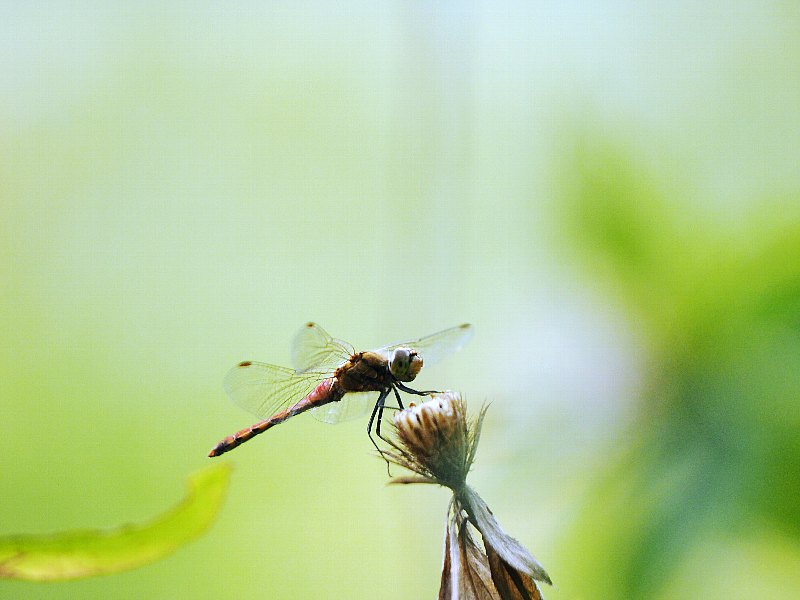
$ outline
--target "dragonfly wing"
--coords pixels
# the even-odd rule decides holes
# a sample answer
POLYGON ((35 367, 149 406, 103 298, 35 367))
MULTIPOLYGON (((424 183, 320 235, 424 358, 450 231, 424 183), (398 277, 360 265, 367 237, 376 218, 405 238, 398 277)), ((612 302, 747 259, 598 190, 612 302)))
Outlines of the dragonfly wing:
POLYGON ((399 347, 408 347, 417 351, 422 358, 425 367, 432 366, 463 347, 472 337, 474 333, 474 327, 469 324, 463 324, 419 339, 415 341, 393 344, 376 351, 381 353, 388 358, 392 350, 399 347))
POLYGON ((330 336, 322 327, 315 323, 309 322, 301 328, 293 340, 291 350, 293 367, 299 372, 304 372, 310 370, 333 370, 345 362, 355 352, 351 345, 330 336))
POLYGON ((320 421, 331 424, 347 421, 362 417, 370 412, 374 406, 377 397, 375 393, 365 392, 352 392, 346 394, 341 401, 329 403, 315 408, 311 410, 312 415, 320 421))
POLYGON ((267 419, 279 410, 304 398, 322 381, 328 377, 328 373, 316 371, 298 373, 293 369, 259 362, 245 361, 232 368, 225 377, 224 389, 234 403, 262 419, 267 419))

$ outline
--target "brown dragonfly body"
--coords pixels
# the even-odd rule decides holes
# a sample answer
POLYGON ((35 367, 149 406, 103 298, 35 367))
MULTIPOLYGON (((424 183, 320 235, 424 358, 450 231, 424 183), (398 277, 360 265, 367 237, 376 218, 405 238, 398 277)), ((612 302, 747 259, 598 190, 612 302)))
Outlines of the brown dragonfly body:
MULTIPOLYGON (((380 392, 391 391, 394 378, 390 372, 387 359, 374 352, 360 352, 350 357, 347 362, 336 370, 332 378, 323 380, 312 392, 292 406, 272 416, 221 440, 209 453, 209 457, 215 457, 235 448, 241 444, 294 416, 328 403, 340 401, 347 392, 380 392)), ((245 370, 254 364, 250 361, 244 361, 236 367, 245 370)))
POLYGON ((429 391, 420 392, 407 387, 402 383, 414 380, 423 365, 423 358, 414 346, 430 353, 431 362, 460 348, 471 337, 472 329, 470 325, 461 325, 410 343, 392 345, 373 351, 355 352, 350 345, 330 337, 322 328, 309 322, 295 340, 293 352, 297 370, 248 360, 241 362, 229 372, 225 382, 226 391, 235 402, 264 419, 257 423, 221 440, 209 453, 209 457, 216 457, 237 447, 243 443, 296 415, 309 411, 323 421, 333 423, 368 413, 368 405, 344 398, 348 393, 363 396, 362 392, 378 392, 379 396, 373 407, 368 426, 370 437, 374 420, 377 416, 377 434, 380 438, 381 421, 386 399, 393 391, 402 409, 399 391, 425 396, 429 391), (325 405, 342 402, 327 411, 325 405))
MULTIPOLYGON (((272 416, 221 440, 209 453, 208 457, 216 457, 237 447, 257 435, 266 431, 272 427, 279 424, 292 417, 327 403, 341 400, 344 393, 335 380, 326 380, 321 383, 307 396, 292 406, 279 412, 272 416)), ((248 366, 248 362, 243 362, 238 366, 243 367, 248 366)))

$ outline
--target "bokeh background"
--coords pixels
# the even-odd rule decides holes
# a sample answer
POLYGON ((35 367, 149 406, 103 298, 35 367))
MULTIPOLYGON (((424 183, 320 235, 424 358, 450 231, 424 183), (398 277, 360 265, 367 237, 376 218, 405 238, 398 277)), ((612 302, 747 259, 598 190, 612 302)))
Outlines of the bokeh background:
MULTIPOLYGON (((477 326, 471 346, 419 377, 420 386, 459 388, 474 407, 491 402, 472 480, 507 529, 539 558, 556 582, 547 599, 795 598, 800 585, 800 17, 795 3, 445 2, 108 3, 100 2, 3 3, 0 9, 0 388, 0 534, 111 526, 146 519, 179 501, 187 474, 209 463, 206 454, 215 441, 255 421, 227 400, 220 386, 227 368, 244 358, 289 364, 289 343, 300 324, 312 319, 361 348, 424 335, 468 320, 477 326)), ((388 488, 385 467, 371 452, 363 421, 328 427, 305 415, 219 459, 235 465, 228 501, 210 533, 164 560, 128 573, 61 584, 0 583, 1 598, 432 598, 437 593, 447 493, 427 486, 388 488)))

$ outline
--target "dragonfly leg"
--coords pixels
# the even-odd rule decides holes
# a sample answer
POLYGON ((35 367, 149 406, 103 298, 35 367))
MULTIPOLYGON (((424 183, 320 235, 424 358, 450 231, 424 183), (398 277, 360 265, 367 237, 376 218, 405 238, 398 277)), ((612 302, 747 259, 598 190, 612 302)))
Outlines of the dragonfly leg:
POLYGON ((403 410, 404 408, 402 401, 397 388, 393 386, 393 390, 400 410, 403 410))
POLYGON ((393 386, 392 390, 394 393, 399 407, 397 407, 386 405, 385 400, 381 406, 376 405, 377 415, 377 422, 376 433, 379 438, 388 444, 392 445, 392 442, 383 437, 380 432, 381 428, 383 413, 384 410, 404 410, 404 406, 397 389, 393 386))
POLYGON ((377 435, 380 439, 388 444, 392 443, 381 435, 381 427, 384 409, 389 407, 385 407, 385 396, 380 403, 380 407, 376 407, 378 410, 376 431, 377 435))
POLYGON ((380 431, 384 405, 390 390, 382 391, 374 407, 368 423, 367 432, 370 440, 387 464, 387 473, 391 476, 389 468, 390 464, 384 455, 382 451, 372 436, 372 430, 373 424, 377 414, 377 422, 376 431, 377 435, 381 440, 386 441, 381 435, 380 431))
POLYGON ((422 391, 418 391, 413 389, 406 386, 401 382, 395 380, 394 385, 398 388, 404 392, 416 395, 423 396, 433 394, 440 393, 442 392, 434 390, 422 391))
MULTIPOLYGON (((367 432, 372 441, 372 435, 373 424, 377 414, 378 416, 378 432, 380 425, 380 415, 382 414, 382 410, 384 406, 386 397, 388 396, 389 390, 384 390, 380 395, 377 400, 372 412, 368 423, 367 432)), ((375 444, 374 439, 372 444, 376 445, 375 444)))

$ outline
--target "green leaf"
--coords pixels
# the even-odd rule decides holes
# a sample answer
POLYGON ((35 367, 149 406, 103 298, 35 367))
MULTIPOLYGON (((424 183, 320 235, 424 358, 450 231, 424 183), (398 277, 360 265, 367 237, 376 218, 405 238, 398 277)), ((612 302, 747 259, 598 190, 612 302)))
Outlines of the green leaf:
POLYGON ((222 464, 193 473, 188 482, 189 491, 183 501, 172 509, 151 521, 143 524, 126 525, 108 530, 71 531, 45 535, 14 535, 0 538, 0 578, 36 581, 59 581, 113 573, 131 569, 158 560, 199 536, 209 527, 222 505, 230 474, 230 466, 222 464))

